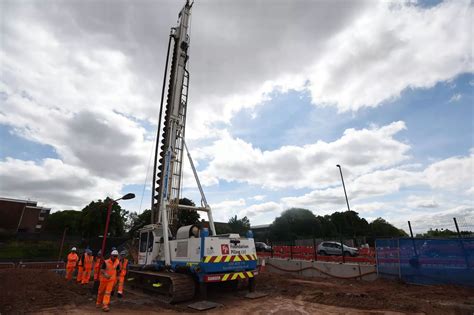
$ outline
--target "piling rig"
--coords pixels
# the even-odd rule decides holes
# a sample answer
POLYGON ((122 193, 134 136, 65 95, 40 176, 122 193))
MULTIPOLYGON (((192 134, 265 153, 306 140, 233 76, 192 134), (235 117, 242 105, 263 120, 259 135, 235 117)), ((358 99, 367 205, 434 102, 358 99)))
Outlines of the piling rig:
POLYGON ((247 280, 251 291, 254 289, 257 272, 257 257, 252 232, 248 231, 245 237, 235 234, 217 235, 211 209, 206 199, 190 154, 185 143, 185 131, 190 77, 187 68, 189 45, 189 25, 193 3, 187 1, 178 16, 178 25, 171 28, 169 39, 164 75, 156 144, 152 184, 151 223, 139 231, 138 264, 132 265, 128 277, 132 286, 156 292, 158 297, 165 302, 174 303, 192 299, 198 289, 204 298, 206 295, 208 283, 247 280), (186 151, 201 197, 201 205, 196 207, 179 204, 182 180, 184 149, 186 151), (177 212, 194 210, 207 213, 209 221, 209 229, 198 225, 177 226, 177 212), (167 89, 166 103, 162 102, 167 89))

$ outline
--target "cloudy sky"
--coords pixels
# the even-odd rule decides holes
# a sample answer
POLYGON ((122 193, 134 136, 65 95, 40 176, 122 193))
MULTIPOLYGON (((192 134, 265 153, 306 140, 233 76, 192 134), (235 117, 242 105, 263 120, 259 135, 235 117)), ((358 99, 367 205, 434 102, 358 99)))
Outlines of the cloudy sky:
MULTIPOLYGON (((453 229, 452 217, 457 217, 461 224, 474 226, 474 125, 473 4, 469 1, 368 1, 358 0, 320 1, 224 1, 198 0, 193 7, 189 69, 191 76, 187 131, 188 143, 216 219, 225 222, 231 215, 248 216, 253 224, 268 224, 286 208, 303 207, 321 215, 346 209, 337 163, 342 165, 351 207, 369 221, 381 216, 403 228, 412 219, 417 230, 433 227, 453 229)), ((134 192, 138 198, 121 203, 127 209, 139 212, 150 207, 150 161, 156 129, 167 41, 170 27, 175 25, 183 1, 122 0, 18 1, 1 0, 0 105, 0 197, 30 198, 54 209, 79 209, 94 199, 134 192)), ((198 202, 199 198, 190 170, 186 166, 184 195, 198 202)))

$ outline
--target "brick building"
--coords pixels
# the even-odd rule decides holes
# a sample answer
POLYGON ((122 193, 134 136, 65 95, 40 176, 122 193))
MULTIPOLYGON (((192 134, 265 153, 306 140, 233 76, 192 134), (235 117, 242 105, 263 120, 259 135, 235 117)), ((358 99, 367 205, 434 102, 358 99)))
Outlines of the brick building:
POLYGON ((37 206, 37 201, 3 198, 0 197, 0 234, 32 233, 39 233, 44 229, 45 223, 51 209, 37 206))

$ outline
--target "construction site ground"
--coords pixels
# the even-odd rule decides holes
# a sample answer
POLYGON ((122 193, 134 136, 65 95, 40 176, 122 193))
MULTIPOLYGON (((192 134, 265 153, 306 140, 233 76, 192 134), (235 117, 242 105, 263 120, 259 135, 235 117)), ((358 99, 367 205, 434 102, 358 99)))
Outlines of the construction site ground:
MULTIPOLYGON (((258 276, 257 290, 269 294, 265 297, 253 300, 245 298, 247 292, 243 287, 238 290, 230 285, 224 286, 213 286, 209 289, 208 300, 223 305, 207 313, 250 314, 400 314, 474 314, 474 289, 451 286, 426 286, 412 285, 380 279, 373 282, 357 280, 319 279, 306 279, 264 272, 258 276)), ((91 294, 92 283, 86 287, 70 282, 66 282, 63 278, 51 271, 27 269, 0 270, 0 314, 69 314, 102 313, 100 309, 95 309, 95 296, 91 294)), ((111 312, 119 314, 188 313, 198 312, 191 309, 187 306, 190 302, 171 305, 158 302, 153 296, 137 290, 126 290, 124 298, 112 297, 111 312)))

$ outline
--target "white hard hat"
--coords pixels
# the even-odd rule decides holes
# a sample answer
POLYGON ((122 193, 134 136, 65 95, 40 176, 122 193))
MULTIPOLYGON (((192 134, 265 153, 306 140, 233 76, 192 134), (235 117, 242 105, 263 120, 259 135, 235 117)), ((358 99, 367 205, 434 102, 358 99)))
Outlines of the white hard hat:
POLYGON ((119 254, 117 250, 113 250, 111 253, 112 256, 118 256, 119 254))
POLYGON ((74 247, 70 250, 73 251, 77 251, 76 247, 74 247))

